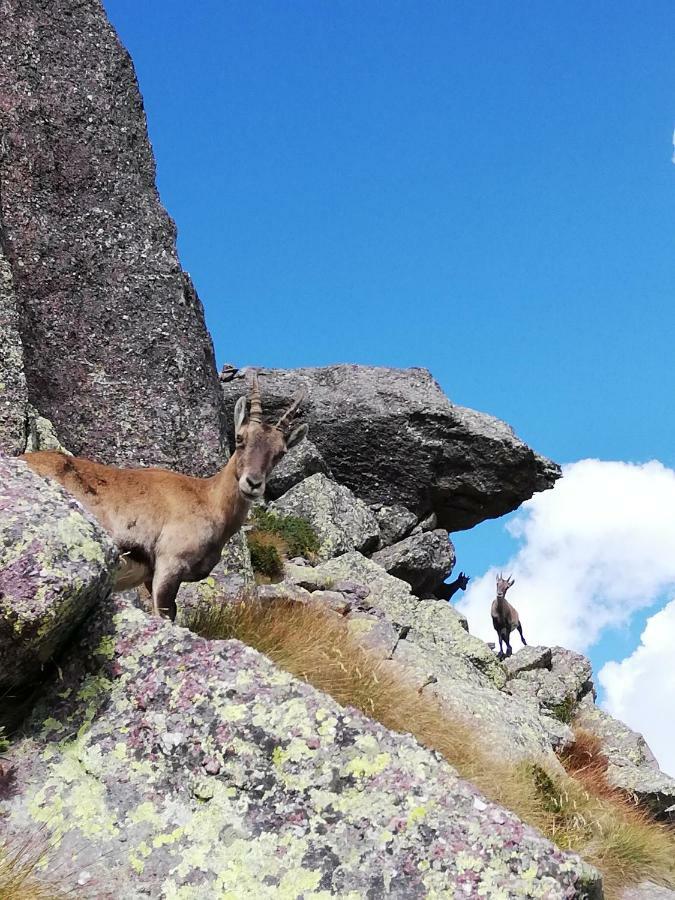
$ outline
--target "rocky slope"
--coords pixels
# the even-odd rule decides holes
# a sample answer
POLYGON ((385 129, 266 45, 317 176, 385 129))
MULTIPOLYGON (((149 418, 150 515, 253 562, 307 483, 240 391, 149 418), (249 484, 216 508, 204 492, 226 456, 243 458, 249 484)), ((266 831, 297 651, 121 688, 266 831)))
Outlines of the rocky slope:
POLYGON ((95 897, 245 898, 366 897, 418 898, 440 896, 451 886, 469 897, 479 884, 491 896, 548 898, 590 895, 598 880, 575 856, 562 853, 509 813, 484 800, 444 762, 410 738, 394 734, 277 669, 257 653, 236 642, 209 642, 139 612, 122 599, 93 619, 78 640, 79 653, 65 664, 62 678, 35 711, 25 737, 12 751, 18 789, 8 808, 7 832, 23 834, 41 824, 51 835, 53 865, 59 865, 65 887, 82 885, 95 897))
POLYGON ((423 696, 430 693, 449 714, 469 718, 484 746, 515 763, 535 756, 557 767, 555 752, 572 740, 568 718, 575 712, 603 739, 613 778, 666 818, 675 799, 672 779, 659 772, 643 740, 595 708, 589 663, 562 648, 527 648, 503 666, 456 611, 433 595, 455 564, 449 532, 504 513, 555 482, 560 469, 524 445, 504 422, 451 404, 425 370, 378 370, 352 366, 261 374, 267 412, 272 416, 300 383, 308 386, 311 439, 286 458, 269 485, 270 509, 304 516, 320 536, 318 558, 286 565, 282 583, 255 588, 246 542, 237 537, 210 578, 180 590, 177 626, 147 617, 137 596, 110 597, 115 550, 79 504, 8 457, 36 447, 59 445, 104 461, 163 464, 198 474, 213 470, 227 455, 225 422, 243 386, 242 373, 223 372, 219 388, 201 305, 175 254, 175 227, 159 204, 142 106, 131 64, 96 0, 0 0, 0 511, 0 692, 6 708, 17 692, 41 691, 0 765, 0 820, 3 839, 44 840, 48 868, 74 896, 212 900, 219 898, 350 898, 465 896, 599 898, 599 875, 480 794, 437 754, 295 679, 237 641, 206 641, 183 628, 199 607, 213 607, 255 592, 266 603, 288 596, 332 610, 384 666, 391 665, 423 696))

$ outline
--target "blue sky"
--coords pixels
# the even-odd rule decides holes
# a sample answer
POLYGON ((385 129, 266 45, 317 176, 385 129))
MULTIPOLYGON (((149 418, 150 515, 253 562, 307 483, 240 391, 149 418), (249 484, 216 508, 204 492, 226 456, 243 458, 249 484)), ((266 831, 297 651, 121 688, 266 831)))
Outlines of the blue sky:
MULTIPOLYGON (((675 465, 673 343, 675 333, 672 145, 675 75, 672 37, 675 13, 671 2, 493 2, 258 0, 254 3, 105 0, 106 9, 134 60, 147 110, 162 199, 179 226, 179 250, 203 300, 219 363, 295 366, 342 362, 429 367, 453 401, 497 414, 538 450, 565 464, 585 457, 675 465)), ((457 536, 460 567, 477 575, 514 553, 501 521, 457 536)), ((636 646, 647 613, 636 613, 631 625, 605 635, 591 653, 597 665, 636 646)))

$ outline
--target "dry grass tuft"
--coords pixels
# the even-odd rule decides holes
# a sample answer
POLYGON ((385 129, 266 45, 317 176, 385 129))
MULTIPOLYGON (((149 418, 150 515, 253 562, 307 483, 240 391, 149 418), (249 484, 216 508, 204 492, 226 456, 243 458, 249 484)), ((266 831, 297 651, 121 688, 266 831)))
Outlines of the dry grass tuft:
POLYGON ((537 828, 561 848, 575 851, 603 872, 606 896, 615 899, 625 886, 646 879, 675 889, 675 831, 654 821, 606 781, 607 764, 593 736, 579 730, 576 743, 562 759, 569 775, 549 771, 538 760, 511 765, 479 751, 480 742, 470 724, 441 706, 432 695, 409 683, 395 663, 378 657, 351 634, 344 619, 319 604, 247 599, 230 606, 200 614, 192 629, 208 638, 236 638, 265 654, 280 667, 301 678, 345 706, 353 706, 393 731, 412 734, 424 745, 437 751, 488 798, 514 812, 523 820, 537 828))
POLYGON ((624 802, 627 798, 625 794, 610 783, 607 778, 608 760, 602 750, 602 743, 599 737, 586 729, 574 727, 575 743, 561 754, 561 760, 567 771, 579 781, 592 793, 596 796, 624 802))
POLYGON ((0 843, 0 900, 63 900, 67 895, 54 885, 50 883, 37 871, 42 852, 34 840, 28 840, 22 843, 15 843, 10 846, 0 843))

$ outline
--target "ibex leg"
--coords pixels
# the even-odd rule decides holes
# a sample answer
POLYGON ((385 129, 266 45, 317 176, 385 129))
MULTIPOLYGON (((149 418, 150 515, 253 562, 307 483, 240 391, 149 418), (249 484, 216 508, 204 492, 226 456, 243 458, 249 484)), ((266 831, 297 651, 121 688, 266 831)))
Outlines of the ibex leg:
POLYGON ((175 600, 181 581, 177 575, 164 572, 159 567, 155 569, 152 585, 152 590, 153 610, 154 614, 175 621, 177 609, 175 600))

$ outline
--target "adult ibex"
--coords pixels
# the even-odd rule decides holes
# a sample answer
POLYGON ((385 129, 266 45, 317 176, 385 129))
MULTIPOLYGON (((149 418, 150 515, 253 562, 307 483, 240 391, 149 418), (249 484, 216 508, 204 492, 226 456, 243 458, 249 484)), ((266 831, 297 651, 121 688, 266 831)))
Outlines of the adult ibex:
POLYGON ((120 551, 121 559, 114 589, 121 592, 144 583, 151 593, 154 613, 174 619, 176 614, 176 596, 181 583, 201 580, 208 575, 220 559, 224 544, 244 523, 251 503, 263 496, 267 476, 286 452, 306 437, 307 425, 292 428, 293 418, 304 398, 302 392, 275 425, 264 424, 258 379, 254 373, 248 398, 240 397, 234 408, 235 451, 225 467, 211 478, 196 478, 160 468, 118 468, 52 451, 29 453, 22 457, 36 473, 56 480, 88 509, 110 535, 120 551))
POLYGON ((512 649, 510 643, 510 634, 515 628, 519 632, 523 645, 527 645, 525 639, 517 610, 511 604, 506 601, 506 592, 514 583, 514 579, 509 577, 505 580, 500 573, 496 578, 497 590, 497 595, 491 606, 491 614, 494 628, 497 632, 499 641, 499 658, 503 659, 505 655, 508 657, 512 655, 512 649), (503 643, 506 644, 506 655, 503 650, 503 643))

